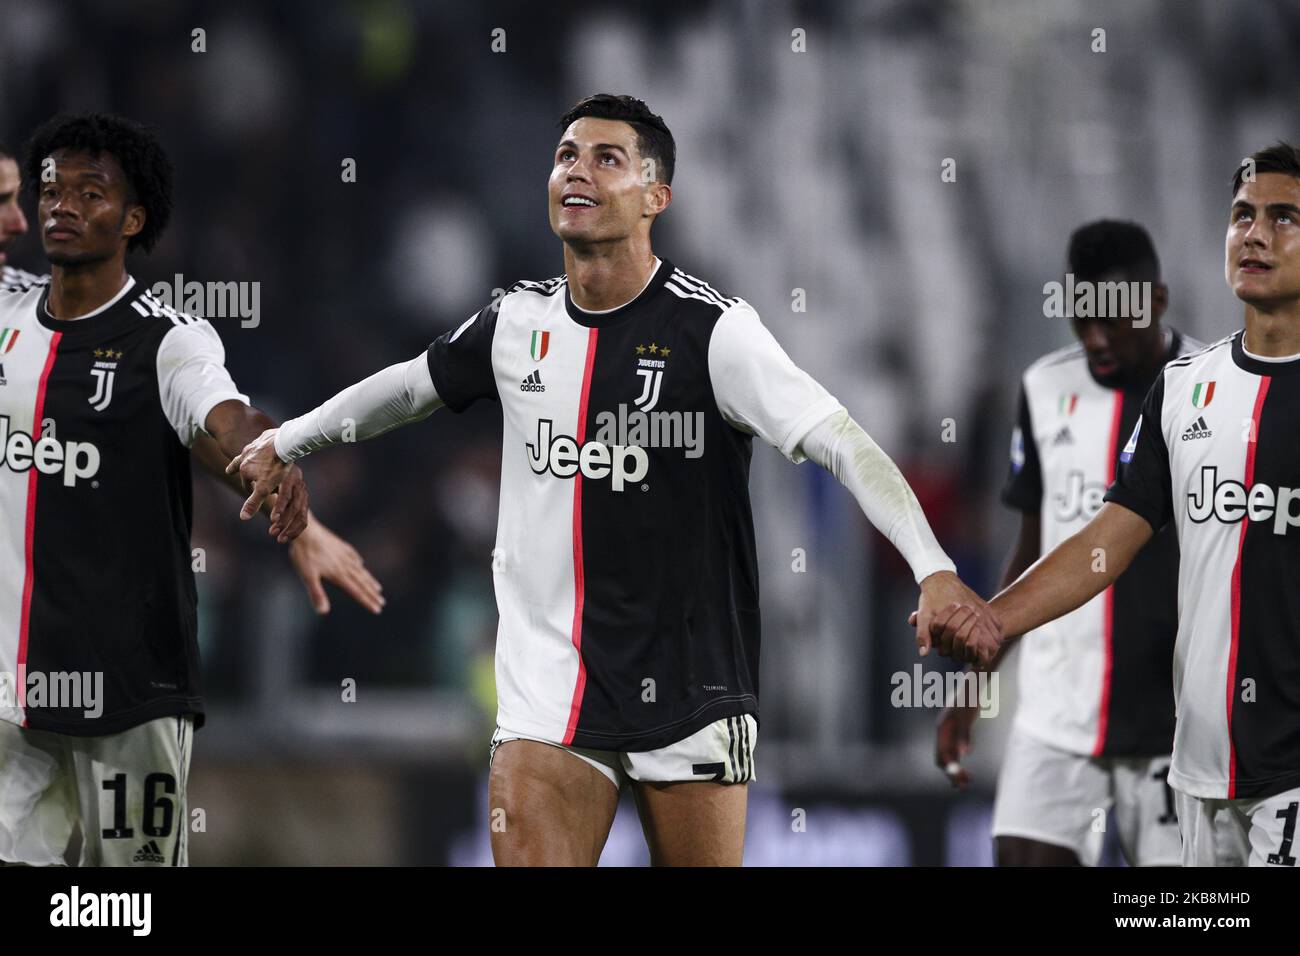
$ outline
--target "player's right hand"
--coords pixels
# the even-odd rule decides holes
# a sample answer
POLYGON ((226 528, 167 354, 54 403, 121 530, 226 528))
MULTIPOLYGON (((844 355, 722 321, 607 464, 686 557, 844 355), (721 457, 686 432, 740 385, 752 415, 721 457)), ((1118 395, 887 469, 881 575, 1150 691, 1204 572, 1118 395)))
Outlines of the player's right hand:
POLYGON ((991 666, 1004 640, 999 622, 990 614, 991 608, 982 609, 965 604, 952 603, 934 615, 930 623, 930 633, 932 645, 939 648, 941 654, 960 662, 971 663, 981 670, 991 666))
POLYGON ((961 760, 971 749, 970 737, 972 727, 979 714, 979 708, 971 706, 946 707, 941 713, 936 728, 936 743, 935 758, 937 766, 942 770, 952 786, 959 790, 964 790, 970 782, 970 775, 961 765, 961 760))
POLYGON ((250 494, 241 509, 240 520, 248 520, 258 513, 267 497, 278 490, 293 466, 281 460, 275 450, 275 440, 278 430, 273 428, 265 431, 257 438, 247 444, 242 451, 231 460, 226 469, 227 474, 238 474, 250 494))

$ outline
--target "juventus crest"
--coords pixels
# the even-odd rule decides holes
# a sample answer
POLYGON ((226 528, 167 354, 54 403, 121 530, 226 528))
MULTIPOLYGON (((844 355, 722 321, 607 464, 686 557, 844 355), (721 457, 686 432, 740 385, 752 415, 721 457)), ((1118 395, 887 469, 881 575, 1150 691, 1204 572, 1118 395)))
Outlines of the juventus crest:
POLYGON ((94 381, 93 395, 87 400, 94 410, 103 412, 110 404, 113 397, 117 360, 122 358, 123 352, 109 349, 95 349, 93 353, 96 359, 90 373, 94 381))
POLYGON ((637 355, 636 375, 643 380, 639 396, 634 400, 634 404, 639 410, 648 412, 656 407, 659 396, 662 377, 666 364, 664 360, 671 353, 667 346, 661 347, 653 343, 649 346, 637 345, 635 350, 637 355), (647 350, 650 356, 662 356, 658 358, 646 357, 647 350))

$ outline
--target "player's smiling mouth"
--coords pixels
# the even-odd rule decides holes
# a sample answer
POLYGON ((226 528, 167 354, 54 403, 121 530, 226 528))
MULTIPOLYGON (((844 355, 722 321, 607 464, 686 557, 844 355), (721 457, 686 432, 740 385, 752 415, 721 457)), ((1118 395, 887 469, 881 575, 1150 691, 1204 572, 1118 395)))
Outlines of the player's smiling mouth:
POLYGON ((575 193, 573 194, 567 194, 562 197, 562 206, 566 208, 593 208, 599 205, 597 201, 587 196, 575 193))

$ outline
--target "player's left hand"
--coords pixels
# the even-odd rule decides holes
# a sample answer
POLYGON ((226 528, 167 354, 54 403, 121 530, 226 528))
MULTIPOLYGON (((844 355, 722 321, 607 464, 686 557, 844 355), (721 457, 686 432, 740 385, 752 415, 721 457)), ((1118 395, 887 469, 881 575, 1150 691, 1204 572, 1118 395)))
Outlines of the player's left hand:
POLYGON ((228 463, 226 474, 238 474, 249 494, 240 512, 240 520, 249 520, 259 511, 271 493, 279 493, 272 511, 272 528, 280 543, 292 540, 306 527, 307 503, 306 489, 300 468, 281 460, 275 450, 275 439, 278 429, 268 429, 251 442, 228 463), (294 520, 284 520, 286 514, 295 519, 301 516, 302 522, 299 527, 294 520), (296 531, 286 536, 283 529, 295 527, 296 531))
POLYGON ((963 583, 952 571, 942 571, 930 575, 921 582, 921 595, 917 610, 909 616, 909 624, 916 626, 916 638, 919 654, 926 656, 932 645, 932 635, 939 635, 938 649, 941 654, 982 667, 990 666, 1002 642, 1001 624, 985 601, 963 583))
POLYGON ((359 604, 373 614, 379 614, 386 602, 382 595, 382 586, 366 568, 360 554, 349 544, 313 517, 306 529, 289 547, 290 559, 306 589, 316 612, 323 615, 330 612, 330 602, 321 581, 327 581, 341 588, 359 604))

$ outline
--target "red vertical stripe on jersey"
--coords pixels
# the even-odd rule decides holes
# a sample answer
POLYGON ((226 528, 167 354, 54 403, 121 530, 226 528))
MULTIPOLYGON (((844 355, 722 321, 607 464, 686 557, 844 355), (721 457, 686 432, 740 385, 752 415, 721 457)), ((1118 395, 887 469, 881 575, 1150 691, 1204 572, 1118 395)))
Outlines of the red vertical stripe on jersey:
MULTIPOLYGON (((17 660, 17 693, 19 709, 25 708, 26 664, 32 591, 34 582, 33 565, 33 551, 38 471, 34 465, 30 467, 25 528, 25 570, 23 587, 17 660)), ((38 384, 32 430, 33 444, 40 440, 43 409, 48 379, 55 361, 62 333, 55 332, 52 336, 46 361, 38 384)), ((23 726, 28 725, 24 712, 23 726)))
MULTIPOLYGON (((1093 756, 1100 756, 1103 752, 1107 733, 1114 661, 1113 641, 1114 631, 1114 586, 1110 585, 1103 593, 1103 666, 1101 696, 1099 705, 1097 734, 1093 749, 1093 756)), ((1119 451, 1120 431, 1125 393, 1118 388, 1114 393, 1111 426, 1107 445, 1106 484, 1108 488, 1115 480, 1116 462, 1119 451)))
MULTIPOLYGON (((1242 555, 1250 518, 1246 514, 1241 520, 1237 557, 1231 578, 1231 643, 1227 669, 1226 704, 1227 736, 1229 747, 1228 799, 1235 799, 1236 750, 1232 738, 1232 720, 1235 695, 1236 673, 1240 628, 1242 555)), ((1247 446, 1244 476, 1244 483, 1247 493, 1254 483, 1255 455, 1259 433, 1261 411, 1271 383, 1271 377, 1262 375, 1252 414, 1250 440, 1247 446)))
MULTIPOLYGON (((570 744, 575 736, 585 687, 586 673, 581 651, 581 631, 585 591, 583 559, 582 518, 582 473, 580 469, 574 474, 573 529, 573 551, 575 594, 575 604, 571 635, 572 644, 578 652, 578 671, 567 725, 563 743, 570 744)), ((589 395, 598 338, 598 328, 590 328, 575 434, 576 442, 580 449, 584 444, 589 395)))

